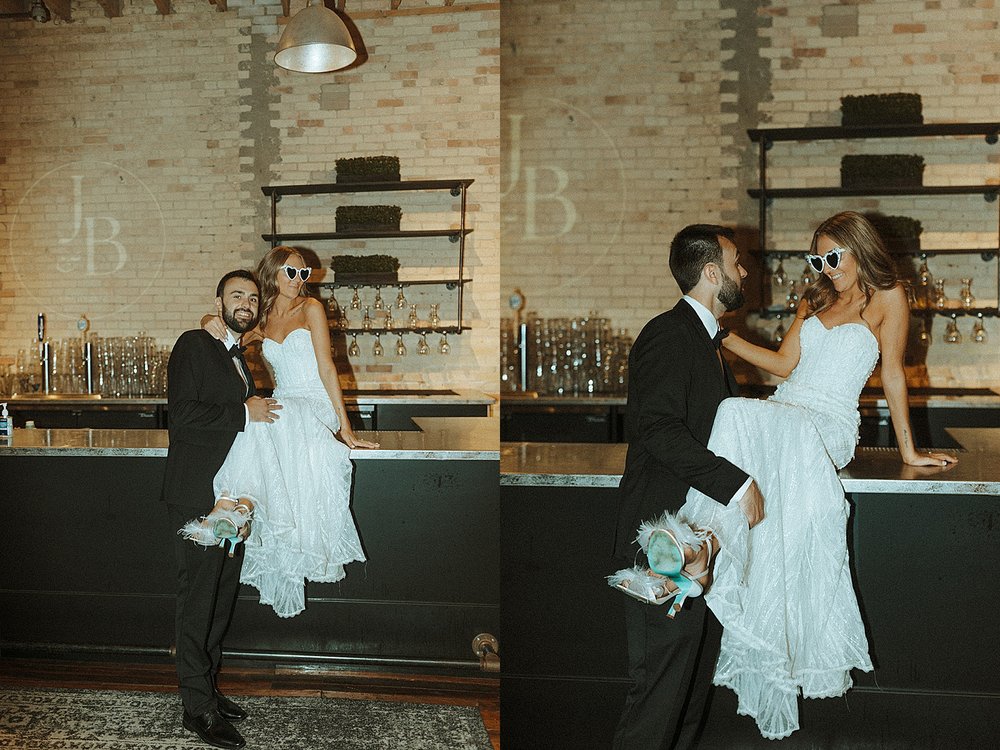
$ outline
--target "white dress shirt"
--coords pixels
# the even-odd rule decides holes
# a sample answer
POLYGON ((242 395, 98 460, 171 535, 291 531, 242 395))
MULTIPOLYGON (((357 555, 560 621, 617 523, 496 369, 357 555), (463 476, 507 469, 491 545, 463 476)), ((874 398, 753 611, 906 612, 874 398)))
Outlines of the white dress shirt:
MULTIPOLYGON (((686 301, 696 313, 703 324, 710 338, 714 339, 715 335, 720 329, 720 324, 714 315, 702 304, 688 295, 685 295, 681 298, 686 301)), ((748 489, 754 477, 749 477, 746 481, 732 497, 730 503, 741 498, 748 489)))
MULTIPOLYGON (((239 345, 239 339, 237 339, 233 331, 227 328, 227 338, 224 344, 228 351, 233 345, 239 345)), ((247 381, 247 376, 243 370, 237 357, 233 355, 232 360, 237 371, 241 378, 247 386, 247 392, 249 392, 249 384, 247 381)), ((244 401, 245 420, 244 430, 250 422, 249 409, 244 401)))

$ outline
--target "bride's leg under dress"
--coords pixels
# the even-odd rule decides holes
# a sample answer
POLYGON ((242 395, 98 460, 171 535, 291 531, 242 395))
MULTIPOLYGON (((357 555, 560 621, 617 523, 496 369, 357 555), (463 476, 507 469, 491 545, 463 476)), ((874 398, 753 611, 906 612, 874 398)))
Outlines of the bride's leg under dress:
POLYGON ((730 398, 720 406, 708 448, 732 461, 755 478, 764 497, 765 519, 750 531, 737 502, 725 507, 693 489, 679 515, 694 525, 712 530, 720 542, 712 586, 705 599, 725 629, 714 679, 715 684, 730 687, 738 694, 740 713, 754 717, 764 737, 785 738, 798 728, 797 694, 815 698, 842 695, 852 685, 850 669, 872 670, 867 642, 851 578, 846 539, 849 509, 840 480, 809 411, 784 403, 730 398))
POLYGON ((353 467, 349 458, 350 450, 335 438, 329 426, 316 415, 333 411, 328 402, 286 396, 280 418, 274 424, 252 423, 238 436, 215 480, 215 491, 251 495, 257 500, 240 581, 259 589, 261 604, 270 605, 279 617, 293 617, 305 608, 305 581, 335 582, 345 577, 345 564, 365 559, 349 506, 353 467))

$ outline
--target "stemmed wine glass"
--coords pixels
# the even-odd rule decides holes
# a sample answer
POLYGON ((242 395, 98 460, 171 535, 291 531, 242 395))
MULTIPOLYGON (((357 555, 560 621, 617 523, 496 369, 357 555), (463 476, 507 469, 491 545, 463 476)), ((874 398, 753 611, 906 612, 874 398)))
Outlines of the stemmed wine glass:
POLYGON ((356 357, 360 356, 360 348, 357 341, 357 334, 352 334, 352 340, 349 346, 348 351, 348 356, 352 357, 356 357))
POLYGON ((936 309, 944 309, 947 305, 948 300, 944 289, 945 279, 936 279, 934 282, 934 295, 933 304, 936 309))
POLYGON ((783 266, 783 259, 779 258, 779 261, 773 275, 773 279, 775 284, 780 287, 784 287, 788 280, 786 272, 783 266))
POLYGON ((376 287, 376 295, 374 300, 373 305, 374 310, 379 311, 385 310, 386 306, 381 296, 381 287, 376 287))
POLYGON ((815 282, 812 266, 807 262, 800 280, 803 290, 815 282))
POLYGON ((418 340, 417 353, 419 355, 427 355, 429 352, 429 347, 425 334, 421 334, 419 341, 418 340))
POLYGON ((961 281, 962 286, 960 292, 960 299, 964 309, 969 310, 974 306, 975 299, 971 291, 972 278, 962 278, 961 281))
POLYGON ((916 306, 920 308, 926 308, 930 306, 932 301, 932 296, 931 291, 934 285, 934 279, 927 264, 927 255, 921 254, 921 264, 918 270, 917 284, 918 288, 917 295, 916 306))
POLYGON ((411 304, 409 313, 408 318, 408 324, 411 329, 416 329, 419 325, 419 321, 416 309, 416 304, 411 304))
POLYGON ((407 350, 404 342, 402 334, 398 334, 396 345, 395 349, 397 356, 403 357, 407 354, 407 350))
POLYGON ((774 332, 773 337, 774 342, 778 343, 782 343, 786 335, 786 331, 782 320, 782 316, 777 314, 778 325, 774 332))
POLYGON ((979 313, 972 332, 973 342, 978 343, 986 343, 988 339, 984 326, 983 314, 979 313))
POLYGON ((946 329, 944 340, 947 343, 951 343, 958 344, 962 342, 962 335, 957 326, 956 314, 953 313, 946 329))
POLYGON ((395 303, 397 309, 402 310, 406 308, 407 304, 406 298, 404 294, 404 290, 403 285, 399 285, 399 291, 395 303))
POLYGON ((382 357, 384 353, 384 350, 380 341, 380 333, 376 332, 374 335, 375 339, 372 352, 374 357, 382 357))
POLYGON ((786 296, 786 308, 794 311, 798 306, 800 299, 799 294, 794 284, 789 285, 789 290, 786 296))
POLYGON ((362 329, 368 331, 372 329, 372 320, 370 314, 370 307, 366 305, 365 309, 365 313, 362 322, 362 329))
POLYGON ((439 311, 439 303, 432 303, 430 306, 430 310, 428 320, 429 327, 434 330, 439 326, 441 321, 439 311))
POLYGON ((919 334, 919 341, 924 344, 929 345, 933 342, 930 321, 927 317, 924 317, 922 321, 921 328, 919 334))
POLYGON ((350 308, 356 310, 360 310, 362 306, 361 301, 359 294, 358 287, 354 285, 353 290, 353 295, 350 304, 350 308))
POLYGON ((439 350, 440 354, 445 355, 450 354, 451 347, 447 340, 447 333, 444 333, 440 340, 439 346, 439 350))

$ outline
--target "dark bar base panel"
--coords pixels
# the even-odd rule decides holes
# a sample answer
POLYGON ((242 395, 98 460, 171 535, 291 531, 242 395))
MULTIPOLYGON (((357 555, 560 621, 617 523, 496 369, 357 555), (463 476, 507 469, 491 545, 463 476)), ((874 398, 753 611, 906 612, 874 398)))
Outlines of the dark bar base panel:
MULTIPOLYGON (((231 653, 294 658, 311 655, 345 664, 408 664, 449 669, 479 665, 471 644, 477 633, 499 634, 499 504, 496 461, 398 460, 358 460, 352 506, 369 562, 347 565, 347 578, 336 584, 308 584, 306 611, 291 619, 278 618, 270 607, 260 606, 255 588, 243 587, 226 645, 231 653)), ((176 577, 172 530, 158 496, 165 463, 164 458, 7 456, 0 458, 5 522, 0 533, 0 638, 21 652, 37 643, 39 655, 52 648, 109 653, 120 647, 162 655, 172 647, 176 577)))
MULTIPOLYGON (((944 749, 1000 747, 1000 610, 995 606, 1000 555, 1000 498, 990 496, 873 494, 850 496, 853 508, 849 540, 857 587, 876 675, 854 674, 856 687, 843 698, 799 701, 801 729, 780 743, 781 749, 944 749)), ((617 489, 502 486, 502 614, 506 645, 501 683, 502 745, 518 749, 609 748, 627 687, 623 597, 606 586, 617 507, 617 489)), ((736 715, 736 697, 727 689, 715 688, 700 749, 774 748, 778 745, 761 737, 752 719, 736 715)))

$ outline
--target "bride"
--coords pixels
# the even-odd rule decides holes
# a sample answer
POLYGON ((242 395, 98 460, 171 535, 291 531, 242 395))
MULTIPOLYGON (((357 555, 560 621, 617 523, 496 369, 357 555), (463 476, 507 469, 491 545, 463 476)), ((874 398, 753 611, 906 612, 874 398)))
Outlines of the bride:
POLYGON ((861 214, 845 211, 824 221, 814 234, 807 259, 820 277, 808 290, 787 335, 776 353, 731 334, 722 340, 726 349, 761 369, 786 378, 767 401, 737 398, 721 402, 707 447, 754 477, 764 497, 765 519, 750 530, 739 504, 724 506, 692 488, 676 517, 668 515, 642 525, 639 538, 651 568, 620 571, 609 579, 612 584, 648 592, 649 603, 676 602, 707 589, 706 601, 724 629, 713 682, 733 689, 739 699, 738 713, 754 717, 764 738, 780 739, 798 729, 797 694, 813 698, 840 696, 851 687, 850 669, 872 670, 867 641, 852 583, 846 541, 849 508, 837 471, 852 460, 858 438, 860 393, 882 354, 881 378, 901 458, 906 464, 945 466, 958 460, 940 452, 917 452, 910 426, 903 360, 908 328, 907 298, 877 232, 861 214))
MULTIPOLYGON (((277 246, 266 254, 255 269, 261 292, 261 315, 257 327, 244 336, 244 342, 262 340, 262 354, 273 370, 276 386, 273 396, 284 408, 275 423, 251 423, 239 434, 214 481, 217 508, 206 518, 218 528, 218 520, 230 519, 232 526, 249 526, 241 582, 259 589, 261 603, 270 605, 280 617, 293 617, 305 608, 304 580, 330 583, 344 578, 344 564, 366 560, 349 506, 353 467, 348 457, 352 448, 375 448, 379 445, 356 437, 350 427, 332 355, 328 325, 324 305, 304 293, 311 270, 293 247, 277 246), (243 525, 252 508, 253 523, 243 525)), ((194 522, 188 537, 199 543, 218 544, 218 539, 194 522)), ((215 335, 223 334, 218 317, 208 317, 202 326, 215 335)))

